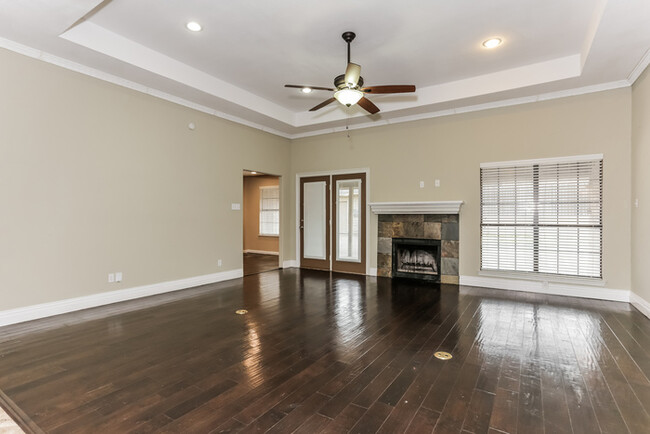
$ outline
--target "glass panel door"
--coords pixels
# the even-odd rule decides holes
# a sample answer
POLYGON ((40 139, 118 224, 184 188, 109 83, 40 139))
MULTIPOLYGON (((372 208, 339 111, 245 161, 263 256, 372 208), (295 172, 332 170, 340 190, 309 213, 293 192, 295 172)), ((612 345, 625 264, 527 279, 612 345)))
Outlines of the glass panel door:
POLYGON ((360 223, 361 185, 361 179, 355 179, 353 180, 340 180, 336 181, 336 206, 337 212, 336 217, 337 221, 336 226, 337 230, 336 257, 337 261, 361 262, 360 247, 361 238, 360 233, 361 227, 360 223))
POLYGON ((333 231, 335 235, 333 239, 334 245, 334 255, 332 265, 332 271, 366 274, 365 244, 366 218, 365 173, 345 175, 336 175, 332 177, 332 182, 335 188, 333 194, 333 231))
POLYGON ((330 227, 329 223, 330 207, 329 190, 330 180, 329 176, 320 176, 318 177, 308 177, 300 179, 300 223, 301 267, 328 270, 330 269, 330 227))
POLYGON ((304 241, 305 245, 304 252, 304 258, 327 260, 326 251, 326 184, 323 180, 319 182, 304 183, 304 241))

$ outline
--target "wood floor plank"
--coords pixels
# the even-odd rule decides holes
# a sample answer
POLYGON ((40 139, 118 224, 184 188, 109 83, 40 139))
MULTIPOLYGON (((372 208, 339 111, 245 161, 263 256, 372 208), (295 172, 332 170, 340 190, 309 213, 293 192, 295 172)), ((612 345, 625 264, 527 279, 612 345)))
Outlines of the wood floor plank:
POLYGON ((336 434, 349 431, 359 420, 365 413, 367 409, 354 404, 350 404, 330 423, 323 429, 323 433, 332 434, 336 434))
POLYGON ((507 433, 516 433, 517 431, 519 392, 506 389, 498 388, 495 395, 489 424, 490 428, 507 433))

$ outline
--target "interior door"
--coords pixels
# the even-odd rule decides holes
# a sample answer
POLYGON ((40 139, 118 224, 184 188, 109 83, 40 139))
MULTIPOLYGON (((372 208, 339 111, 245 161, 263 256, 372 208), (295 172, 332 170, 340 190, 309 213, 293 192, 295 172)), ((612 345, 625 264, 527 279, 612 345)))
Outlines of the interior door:
POLYGON ((366 189, 365 185, 366 179, 365 172, 355 174, 337 175, 332 177, 332 197, 333 207, 332 214, 333 242, 332 271, 366 274, 366 254, 365 250, 366 242, 366 189))
POLYGON ((301 267, 325 270, 330 270, 330 176, 317 176, 300 178, 300 255, 301 267))

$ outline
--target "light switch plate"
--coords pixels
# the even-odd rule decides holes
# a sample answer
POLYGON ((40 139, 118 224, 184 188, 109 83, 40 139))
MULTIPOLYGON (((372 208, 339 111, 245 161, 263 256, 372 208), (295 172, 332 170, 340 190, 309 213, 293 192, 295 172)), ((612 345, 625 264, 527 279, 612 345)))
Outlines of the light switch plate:
POLYGON ((231 205, 231 209, 234 210, 240 210, 241 208, 241 204, 239 203, 232 203, 231 205))
POLYGON ((437 179, 435 181, 435 187, 440 187, 440 181, 441 180, 437 179))
POLYGON ((115 277, 114 273, 109 273, 108 276, 108 282, 110 283, 114 283, 115 281, 115 277))
POLYGON ((121 282, 123 277, 122 274, 122 272, 116 272, 115 275, 115 281, 117 282, 121 282))

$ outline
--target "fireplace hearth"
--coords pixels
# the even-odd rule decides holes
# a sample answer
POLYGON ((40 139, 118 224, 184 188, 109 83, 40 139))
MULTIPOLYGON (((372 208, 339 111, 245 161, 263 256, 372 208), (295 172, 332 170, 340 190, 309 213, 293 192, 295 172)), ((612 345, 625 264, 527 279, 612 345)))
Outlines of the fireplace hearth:
POLYGON ((392 238, 392 276, 428 280, 436 282, 440 282, 440 268, 441 246, 440 240, 426 239, 392 238))

